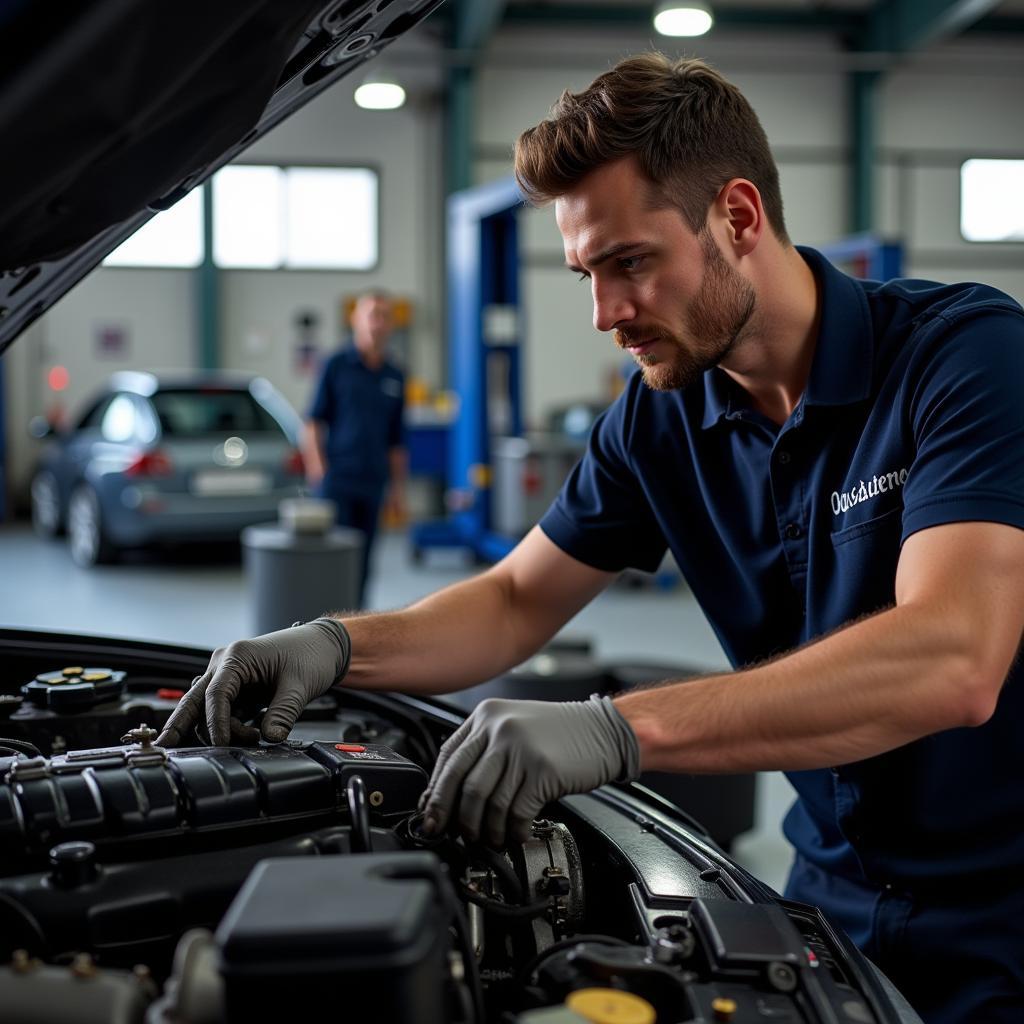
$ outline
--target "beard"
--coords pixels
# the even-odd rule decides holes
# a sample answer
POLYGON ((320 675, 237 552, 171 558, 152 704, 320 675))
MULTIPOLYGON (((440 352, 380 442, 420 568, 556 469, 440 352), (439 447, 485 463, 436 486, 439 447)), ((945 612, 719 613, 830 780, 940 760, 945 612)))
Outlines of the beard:
POLYGON ((671 353, 668 357, 647 353, 633 356, 643 372, 644 382, 653 390, 678 390, 690 386, 708 370, 722 362, 735 347, 754 314, 756 303, 754 288, 726 262, 706 227, 699 235, 704 262, 704 276, 699 290, 685 315, 685 335, 663 331, 654 333, 647 329, 629 331, 615 330, 615 341, 623 349, 631 342, 656 338, 670 345, 671 353))

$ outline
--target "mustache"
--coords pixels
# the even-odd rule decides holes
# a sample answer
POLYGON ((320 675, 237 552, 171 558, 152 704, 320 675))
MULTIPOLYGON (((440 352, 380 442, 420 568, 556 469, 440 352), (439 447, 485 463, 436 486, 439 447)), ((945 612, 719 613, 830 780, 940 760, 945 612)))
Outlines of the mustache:
POLYGON ((626 348, 630 346, 648 343, 665 336, 660 332, 651 332, 647 330, 628 330, 616 329, 613 333, 615 343, 621 348, 626 348))

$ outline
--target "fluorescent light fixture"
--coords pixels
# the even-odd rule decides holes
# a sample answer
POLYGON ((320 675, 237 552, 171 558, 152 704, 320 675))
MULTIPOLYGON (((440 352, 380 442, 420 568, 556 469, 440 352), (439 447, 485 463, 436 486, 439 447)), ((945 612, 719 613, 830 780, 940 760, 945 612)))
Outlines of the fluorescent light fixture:
POLYGON ((378 73, 371 73, 355 90, 354 97, 356 104, 362 108, 373 110, 386 110, 399 108, 404 104, 406 97, 405 89, 392 77, 378 73))
POLYGON ((654 27, 660 34, 668 36, 699 36, 708 32, 713 24, 713 17, 709 6, 701 0, 672 0, 672 2, 663 2, 657 6, 654 17, 654 27))

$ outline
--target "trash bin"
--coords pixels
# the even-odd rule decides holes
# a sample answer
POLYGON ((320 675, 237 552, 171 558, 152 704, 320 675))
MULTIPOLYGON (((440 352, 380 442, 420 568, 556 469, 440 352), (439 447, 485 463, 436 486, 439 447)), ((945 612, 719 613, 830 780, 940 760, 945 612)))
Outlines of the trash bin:
POLYGON ((327 611, 356 609, 358 605, 364 535, 359 531, 337 527, 321 533, 301 533, 276 523, 246 527, 241 534, 244 571, 252 603, 254 630, 259 634, 287 627, 295 622, 313 619, 327 611))

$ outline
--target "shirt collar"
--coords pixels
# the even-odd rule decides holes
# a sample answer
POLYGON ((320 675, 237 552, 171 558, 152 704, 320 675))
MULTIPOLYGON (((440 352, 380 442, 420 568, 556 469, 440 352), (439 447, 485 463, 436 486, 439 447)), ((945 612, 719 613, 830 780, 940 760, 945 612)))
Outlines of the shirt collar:
POLYGON ((704 373, 703 381, 705 397, 704 414, 702 428, 707 429, 715 425, 725 417, 731 415, 734 411, 734 404, 731 386, 735 386, 733 382, 724 371, 716 367, 704 373))
MULTIPOLYGON (((797 250, 814 273, 820 292, 821 318, 814 356, 804 398, 804 404, 821 406, 852 404, 870 396, 873 362, 872 327, 865 297, 858 282, 838 270, 820 253, 808 247, 798 246, 797 250)), ((702 427, 707 430, 725 418, 734 418, 743 404, 736 394, 738 386, 724 371, 716 367, 704 373, 705 406, 702 427)))
POLYGON ((817 343, 805 395, 805 405, 848 405, 870 397, 873 373, 873 329, 866 299, 860 283, 837 269, 821 253, 801 245, 798 250, 814 273, 819 286, 821 315, 817 343))

